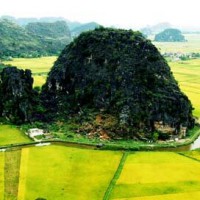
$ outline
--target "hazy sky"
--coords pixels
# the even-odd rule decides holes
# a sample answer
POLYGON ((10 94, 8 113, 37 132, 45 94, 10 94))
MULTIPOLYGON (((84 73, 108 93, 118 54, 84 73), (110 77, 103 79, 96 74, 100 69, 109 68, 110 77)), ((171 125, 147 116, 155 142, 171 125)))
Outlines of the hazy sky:
POLYGON ((0 0, 0 15, 11 15, 17 17, 44 17, 49 16, 64 17, 72 21, 77 21, 84 22, 95 21, 105 26, 110 25, 117 25, 123 28, 128 28, 141 27, 158 23, 163 22, 168 22, 174 25, 187 26, 200 26, 200 15, 199 0, 152 0, 47 0, 0 0))

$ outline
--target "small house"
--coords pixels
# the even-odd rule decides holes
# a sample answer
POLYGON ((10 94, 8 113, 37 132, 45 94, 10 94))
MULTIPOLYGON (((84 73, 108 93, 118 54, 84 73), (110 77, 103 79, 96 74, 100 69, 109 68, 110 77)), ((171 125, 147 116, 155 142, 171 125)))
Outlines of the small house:
POLYGON ((44 135, 44 130, 43 129, 33 128, 28 130, 28 135, 33 138, 33 137, 41 135, 44 135))

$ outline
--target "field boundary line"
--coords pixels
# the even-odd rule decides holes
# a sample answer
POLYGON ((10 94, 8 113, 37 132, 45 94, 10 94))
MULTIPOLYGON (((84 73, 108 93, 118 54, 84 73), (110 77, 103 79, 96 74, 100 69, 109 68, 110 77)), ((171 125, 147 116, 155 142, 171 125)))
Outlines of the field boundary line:
POLYGON ((109 184, 107 189, 104 195, 103 200, 109 200, 111 194, 113 189, 116 184, 117 181, 120 176, 125 163, 128 155, 130 153, 128 152, 124 152, 122 156, 117 169, 112 179, 109 184))
POLYGON ((5 169, 5 154, 3 151, 1 154, 2 156, 2 160, 1 158, 2 163, 0 163, 1 170, 2 170, 0 174, 0 183, 1 187, 0 192, 0 200, 1 198, 4 199, 4 195, 5 181, 4 177, 5 169))
POLYGON ((176 153, 179 154, 181 156, 191 159, 195 161, 200 162, 200 160, 196 158, 191 157, 182 153, 176 153))
POLYGON ((18 194, 18 198, 16 199, 20 200, 24 200, 25 199, 26 183, 26 178, 28 166, 26 165, 28 165, 29 149, 30 148, 24 148, 23 150, 22 148, 21 157, 20 168, 19 179, 18 194))

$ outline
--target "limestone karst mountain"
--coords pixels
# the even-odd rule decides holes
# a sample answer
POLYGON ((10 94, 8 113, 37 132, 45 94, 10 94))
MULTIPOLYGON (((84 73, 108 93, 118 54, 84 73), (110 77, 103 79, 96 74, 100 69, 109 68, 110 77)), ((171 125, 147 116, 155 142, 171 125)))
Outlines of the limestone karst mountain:
POLYGON ((153 44, 148 40, 144 38, 140 32, 135 32, 128 30, 105 28, 101 27, 92 31, 83 33, 64 49, 50 72, 46 83, 43 88, 42 95, 47 112, 52 117, 61 116, 65 118, 72 116, 80 116, 80 123, 83 123, 89 119, 84 116, 88 113, 94 113, 94 118, 100 115, 106 120, 106 117, 113 119, 111 125, 104 128, 107 132, 130 137, 139 132, 144 133, 152 132, 157 129, 160 123, 174 132, 179 132, 181 127, 193 127, 192 106, 186 95, 182 93, 167 63, 153 44))

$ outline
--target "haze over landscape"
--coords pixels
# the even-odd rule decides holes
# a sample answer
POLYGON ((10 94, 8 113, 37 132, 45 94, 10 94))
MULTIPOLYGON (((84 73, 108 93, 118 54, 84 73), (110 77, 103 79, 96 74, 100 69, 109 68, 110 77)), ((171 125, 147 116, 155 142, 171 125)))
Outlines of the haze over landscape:
POLYGON ((200 14, 197 0, 184 1, 172 0, 165 1, 151 0, 106 0, 59 0, 55 1, 35 0, 2 0, 0 12, 0 200, 105 200, 200 200, 200 105, 199 100, 200 90, 200 14))
POLYGON ((83 1, 79 0, 67 1, 64 0, 50 1, 49 2, 37 0, 33 1, 21 0, 16 1, 8 0, 2 3, 1 8, 0 15, 9 15, 17 17, 34 17, 38 18, 51 16, 52 17, 63 17, 71 21, 78 21, 84 23, 94 21, 104 26, 113 26, 123 28, 131 28, 138 29, 148 25, 153 25, 162 22, 167 22, 178 28, 189 28, 193 30, 200 30, 200 27, 197 23, 200 19, 199 9, 197 0, 187 0, 183 1, 171 0, 165 1, 153 0, 149 1, 143 0, 138 1, 126 0, 122 1, 122 0, 117 1, 111 0, 108 1, 104 0, 99 1, 87 0, 83 1))

